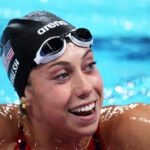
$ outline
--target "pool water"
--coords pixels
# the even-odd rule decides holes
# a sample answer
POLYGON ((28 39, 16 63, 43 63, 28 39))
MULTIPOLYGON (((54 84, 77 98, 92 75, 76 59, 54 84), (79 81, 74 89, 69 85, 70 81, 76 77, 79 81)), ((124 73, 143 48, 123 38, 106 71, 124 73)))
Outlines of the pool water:
MULTIPOLYGON (((104 106, 109 105, 123 105, 137 102, 146 103, 150 104, 150 39, 144 37, 142 38, 96 38, 92 49, 95 55, 95 59, 97 63, 97 66, 101 75, 103 79, 104 85, 104 106)), ((20 102, 18 97, 11 85, 9 80, 7 79, 6 74, 1 64, 0 65, 0 69, 1 73, 0 78, 0 104, 7 103, 14 103, 19 104, 20 102)))
POLYGON ((121 105, 138 102, 146 103, 150 104, 150 39, 146 38, 108 38, 104 39, 96 39, 96 43, 94 47, 93 47, 95 55, 95 59, 97 60, 98 68, 100 72, 104 82, 104 105, 108 105, 113 104, 121 105))

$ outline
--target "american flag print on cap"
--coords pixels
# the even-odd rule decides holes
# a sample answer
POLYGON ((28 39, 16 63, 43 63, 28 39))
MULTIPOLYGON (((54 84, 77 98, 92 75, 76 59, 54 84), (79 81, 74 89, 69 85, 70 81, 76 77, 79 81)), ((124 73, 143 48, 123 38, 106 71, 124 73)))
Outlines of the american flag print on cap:
POLYGON ((14 56, 14 52, 11 46, 10 42, 9 40, 3 48, 6 50, 3 50, 2 57, 2 62, 7 73, 8 73, 8 69, 11 61, 14 56))

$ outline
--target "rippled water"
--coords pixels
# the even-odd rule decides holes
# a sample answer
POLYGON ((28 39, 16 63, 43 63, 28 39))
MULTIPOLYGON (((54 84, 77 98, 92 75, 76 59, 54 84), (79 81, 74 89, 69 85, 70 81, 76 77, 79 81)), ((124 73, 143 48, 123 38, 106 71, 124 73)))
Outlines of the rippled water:
MULTIPOLYGON (((150 38, 142 38, 99 38, 95 39, 94 45, 92 48, 94 52, 95 56, 95 60, 96 60, 99 71, 100 72, 104 82, 104 105, 108 105, 112 104, 121 105, 138 102, 149 103, 150 105, 150 38)), ((0 78, 0 103, 19 103, 18 97, 14 91, 10 83, 7 78, 2 65, 0 65, 0 69, 1 73, 0 78)))
POLYGON ((104 91, 104 105, 116 104, 119 105, 124 105, 126 104, 139 102, 146 103, 150 104, 150 76, 135 76, 137 77, 130 78, 127 80, 125 80, 111 87, 106 87, 104 91))

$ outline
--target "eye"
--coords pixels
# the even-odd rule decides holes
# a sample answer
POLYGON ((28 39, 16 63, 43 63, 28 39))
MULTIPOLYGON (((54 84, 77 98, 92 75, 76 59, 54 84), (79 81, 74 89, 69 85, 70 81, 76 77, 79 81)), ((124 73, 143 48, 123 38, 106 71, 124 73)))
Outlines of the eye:
POLYGON ((58 75, 53 79, 60 81, 63 81, 69 78, 69 74, 67 73, 63 73, 58 75))
POLYGON ((93 71, 94 69, 94 67, 96 64, 95 60, 94 62, 89 63, 85 68, 86 71, 93 71))

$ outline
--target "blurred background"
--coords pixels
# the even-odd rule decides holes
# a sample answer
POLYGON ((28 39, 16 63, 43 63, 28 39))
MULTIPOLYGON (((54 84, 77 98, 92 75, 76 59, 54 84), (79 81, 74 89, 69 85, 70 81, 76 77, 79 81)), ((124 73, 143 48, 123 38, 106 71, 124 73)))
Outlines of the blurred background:
MULTIPOLYGON (((7 24, 10 19, 15 18, 22 17, 27 14, 33 11, 40 10, 44 10, 49 11, 55 14, 71 23, 77 27, 84 27, 89 28, 93 35, 95 40, 92 48, 95 54, 95 59, 104 82, 104 105, 116 104, 121 105, 137 102, 150 103, 150 26, 150 0, 127 0, 123 1, 119 0, 59 0, 56 1, 52 0, 1 0, 0 3, 0 37, 7 24)), ((0 65, 0 103, 15 103, 19 104, 20 103, 17 95, 11 85, 1 64, 0 65)))

